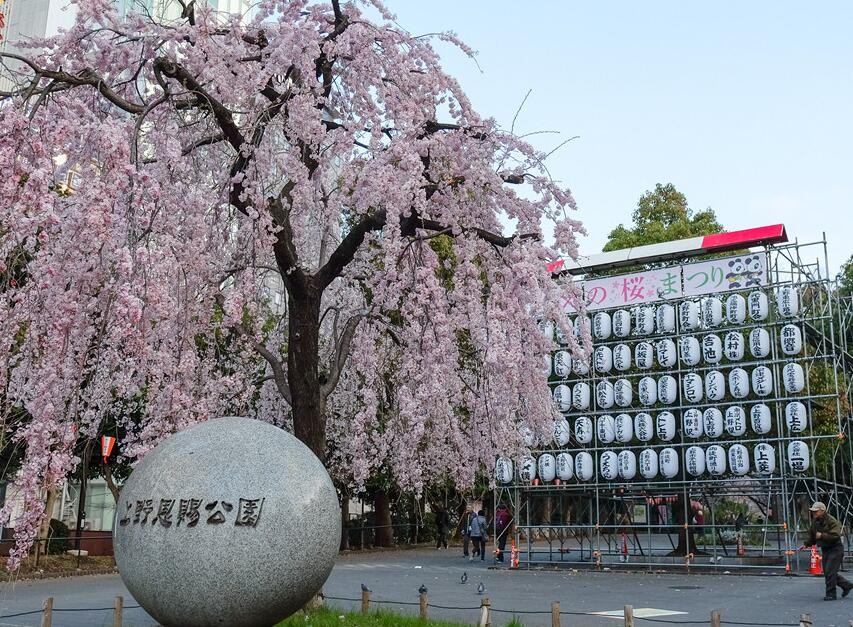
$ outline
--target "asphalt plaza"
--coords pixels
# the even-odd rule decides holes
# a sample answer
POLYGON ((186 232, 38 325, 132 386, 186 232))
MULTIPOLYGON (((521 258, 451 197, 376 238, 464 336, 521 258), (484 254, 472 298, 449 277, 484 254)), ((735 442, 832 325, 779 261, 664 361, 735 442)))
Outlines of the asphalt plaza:
MULTIPOLYGON (((324 589, 328 605, 348 610, 360 607, 362 582, 371 590, 371 605, 414 615, 418 610, 418 587, 427 586, 430 617, 453 619, 473 624, 483 595, 491 600, 494 626, 504 625, 516 615, 526 627, 551 626, 550 605, 557 600, 565 613, 561 623, 572 627, 618 625, 624 604, 634 605, 638 626, 668 623, 709 624, 711 610, 721 610, 723 623, 798 625, 800 614, 809 613, 816 627, 847 627, 853 616, 853 596, 834 602, 822 602, 823 578, 806 576, 694 574, 571 570, 510 570, 490 568, 492 561, 467 561, 457 546, 446 550, 422 549, 349 554, 340 556, 324 589), (476 593, 480 581, 486 587, 482 596, 476 593), (468 572, 468 583, 461 584, 462 574, 468 572)), ((134 603, 116 574, 0 584, 0 627, 37 627, 41 622, 38 614, 6 619, 2 616, 40 608, 45 597, 53 596, 55 608, 76 610, 54 614, 53 627, 81 627, 113 624, 111 610, 87 608, 111 608, 116 595, 125 595, 124 626, 148 627, 157 624, 134 603)))

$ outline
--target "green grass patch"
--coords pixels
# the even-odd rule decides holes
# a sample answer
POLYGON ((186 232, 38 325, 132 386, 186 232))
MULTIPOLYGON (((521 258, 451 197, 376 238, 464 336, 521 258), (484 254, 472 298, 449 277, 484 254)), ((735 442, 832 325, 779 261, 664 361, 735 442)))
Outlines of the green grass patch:
POLYGON ((423 620, 418 617, 405 615, 387 611, 372 612, 368 614, 363 614, 356 612, 348 612, 325 607, 305 612, 301 611, 279 623, 276 627, 470 627, 470 624, 449 621, 431 620, 423 620))

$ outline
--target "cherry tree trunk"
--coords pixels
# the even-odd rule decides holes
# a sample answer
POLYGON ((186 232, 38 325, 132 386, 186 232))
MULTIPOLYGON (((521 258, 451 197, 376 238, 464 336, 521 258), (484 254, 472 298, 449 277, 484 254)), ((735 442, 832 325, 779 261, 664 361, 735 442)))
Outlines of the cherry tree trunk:
POLYGON ((389 547, 393 545, 393 532, 390 509, 390 504, 388 492, 384 490, 377 490, 374 495, 374 523, 376 527, 375 532, 375 545, 381 547, 389 547))
POLYGON ((288 381, 291 393, 294 431, 294 435, 309 447, 322 462, 326 462, 325 420, 321 388, 318 374, 319 364, 319 327, 321 294, 320 290, 308 289, 306 295, 300 298, 289 297, 288 381))

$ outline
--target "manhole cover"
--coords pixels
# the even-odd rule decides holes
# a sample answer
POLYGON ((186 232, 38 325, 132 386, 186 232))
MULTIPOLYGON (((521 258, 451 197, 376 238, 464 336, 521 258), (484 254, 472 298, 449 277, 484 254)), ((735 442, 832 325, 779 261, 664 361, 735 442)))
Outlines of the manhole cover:
POLYGON ((670 589, 681 590, 691 590, 702 589, 702 587, 701 586, 689 585, 685 585, 683 586, 669 586, 670 589))

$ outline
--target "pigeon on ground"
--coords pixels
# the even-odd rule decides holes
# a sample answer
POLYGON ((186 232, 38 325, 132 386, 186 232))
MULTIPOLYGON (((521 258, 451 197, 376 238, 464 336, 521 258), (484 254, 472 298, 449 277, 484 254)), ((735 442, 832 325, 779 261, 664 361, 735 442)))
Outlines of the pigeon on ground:
POLYGON ((468 578, 467 572, 463 572, 462 576, 461 577, 461 584, 467 584, 468 578))
POLYGON ((477 594, 482 595, 485 591, 485 587, 483 583, 481 581, 478 585, 477 590, 477 594))
POLYGON ((422 583, 418 590, 419 593, 421 594, 425 594, 428 592, 428 588, 423 584, 422 583))
POLYGON ((361 584, 361 590, 364 592, 372 592, 372 590, 368 588, 366 584, 362 583, 361 584))

